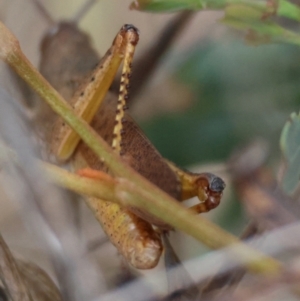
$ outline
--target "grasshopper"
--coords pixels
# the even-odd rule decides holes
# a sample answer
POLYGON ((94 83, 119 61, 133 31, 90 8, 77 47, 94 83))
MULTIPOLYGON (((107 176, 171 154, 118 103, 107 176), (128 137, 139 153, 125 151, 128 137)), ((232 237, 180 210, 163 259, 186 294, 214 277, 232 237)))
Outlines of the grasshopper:
MULTIPOLYGON (((208 211, 216 207, 220 202, 225 183, 218 177, 209 173, 195 174, 182 170, 162 157, 143 133, 126 111, 127 107, 126 102, 129 96, 129 86, 133 54, 139 39, 138 29, 132 25, 124 25, 116 36, 110 48, 100 61, 86 34, 80 31, 74 23, 62 22, 44 38, 41 44, 42 54, 40 65, 40 71, 53 86, 70 104, 78 116, 87 121, 112 148, 111 152, 116 152, 129 165, 144 177, 178 201, 183 201, 197 195, 202 202, 190 208, 195 212, 199 213, 208 211), (123 65, 119 95, 112 94, 108 90, 122 61, 123 65)), ((159 232, 154 229, 152 225, 167 231, 172 229, 169 225, 146 212, 133 208, 123 208, 118 205, 94 198, 87 198, 87 203, 94 213, 112 242, 129 264, 139 269, 149 269, 155 267, 160 259, 163 248, 159 232)), ((93 170, 103 171, 112 174, 102 159, 97 157, 80 139, 77 133, 72 130, 62 119, 57 117, 46 108, 47 116, 44 121, 45 131, 44 137, 49 143, 50 152, 60 161, 70 160, 75 170, 88 177, 94 177, 93 170)))

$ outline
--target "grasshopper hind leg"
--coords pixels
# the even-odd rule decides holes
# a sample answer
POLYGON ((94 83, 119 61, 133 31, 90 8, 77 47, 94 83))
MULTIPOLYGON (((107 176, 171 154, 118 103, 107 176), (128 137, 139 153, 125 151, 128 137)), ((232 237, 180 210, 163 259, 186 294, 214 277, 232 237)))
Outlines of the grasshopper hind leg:
MULTIPOLYGON (((154 230, 150 224, 125 208, 122 208, 116 204, 94 198, 88 198, 87 203, 93 212, 112 242, 127 261, 136 268, 141 269, 149 269, 156 266, 160 258, 162 251, 162 243, 159 234, 154 230)), ((112 146, 113 150, 121 155, 123 146, 123 120, 125 112, 128 95, 129 81, 131 69, 131 62, 135 45, 138 39, 138 31, 131 25, 124 25, 121 30, 124 46, 121 50, 124 61, 119 95, 117 103, 117 108, 114 107, 115 100, 108 97, 103 104, 93 120, 92 125, 97 132, 112 146)), ((77 150, 76 169, 81 169, 87 166, 97 170, 100 175, 101 171, 110 171, 105 167, 105 163, 98 158, 82 142, 77 150)), ((92 176, 92 172, 84 176, 92 176)))

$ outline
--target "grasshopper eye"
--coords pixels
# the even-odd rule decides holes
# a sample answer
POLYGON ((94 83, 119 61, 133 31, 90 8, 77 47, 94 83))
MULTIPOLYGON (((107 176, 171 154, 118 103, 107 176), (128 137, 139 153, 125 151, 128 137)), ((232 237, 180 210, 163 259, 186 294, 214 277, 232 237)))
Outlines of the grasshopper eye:
POLYGON ((226 186, 225 182, 219 177, 213 174, 209 173, 204 173, 198 180, 198 184, 201 188, 206 190, 208 194, 209 192, 216 193, 222 193, 226 186))
POLYGON ((214 176, 214 177, 210 183, 209 185, 209 189, 214 192, 223 192, 224 188, 225 190, 226 185, 225 183, 221 178, 214 176))
POLYGON ((198 183, 199 181, 199 186, 206 187, 206 190, 213 192, 215 192, 222 193, 226 186, 225 182, 220 178, 211 173, 208 172, 201 175, 203 176, 199 178, 198 183))
POLYGON ((202 202, 189 208, 194 212, 199 213, 207 212, 217 207, 220 203, 222 196, 224 190, 226 185, 222 179, 210 173, 204 173, 197 176, 197 180, 195 183, 197 187, 197 196, 202 202))

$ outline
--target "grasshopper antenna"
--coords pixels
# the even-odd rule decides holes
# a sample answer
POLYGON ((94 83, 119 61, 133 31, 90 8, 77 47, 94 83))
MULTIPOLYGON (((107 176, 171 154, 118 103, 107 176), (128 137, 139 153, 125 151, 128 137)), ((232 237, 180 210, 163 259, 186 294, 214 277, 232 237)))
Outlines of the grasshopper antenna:
POLYGON ((90 0, 88 1, 80 8, 72 19, 71 21, 75 23, 75 24, 79 24, 78 23, 82 18, 95 3, 98 0, 90 0))
POLYGON ((56 24, 55 20, 54 20, 45 7, 39 0, 32 0, 33 2, 34 3, 41 14, 47 21, 50 26, 55 26, 56 24))

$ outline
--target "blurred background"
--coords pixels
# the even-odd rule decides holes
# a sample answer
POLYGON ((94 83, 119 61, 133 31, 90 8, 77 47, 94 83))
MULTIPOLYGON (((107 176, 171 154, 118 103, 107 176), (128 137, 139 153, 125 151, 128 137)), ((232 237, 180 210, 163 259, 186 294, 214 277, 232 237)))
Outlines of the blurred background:
MULTIPOLYGON (((217 22, 224 15, 219 12, 198 12, 190 15, 173 43, 159 60, 158 66, 147 82, 131 101, 130 111, 148 137, 163 156, 180 166, 198 172, 202 171, 213 172, 223 177, 227 185, 224 199, 218 209, 207 215, 215 222, 236 235, 240 235, 248 219, 242 208, 235 190, 226 164, 234 150, 258 138, 269 148, 266 165, 277 176, 281 158, 279 147, 280 133, 291 112, 298 112, 299 106, 300 55, 297 46, 278 44, 270 44, 255 46, 247 44, 241 34, 217 22)), ((131 23, 140 29, 140 38, 134 63, 146 63, 139 60, 147 50, 155 44, 164 28, 175 18, 177 14, 157 14, 143 13, 129 10, 130 0, 98 0, 79 22, 80 28, 89 34, 97 51, 101 54, 105 53, 119 29, 126 23, 131 23)), ((34 1, 26 0, 0 0, 0 18, 13 32, 19 40, 23 50, 30 60, 37 66, 39 61, 39 44, 42 37, 51 27, 35 5, 34 1)), ((24 244, 32 256, 32 249, 27 242, 35 239, 21 232, 14 219, 15 208, 6 202, 7 211, 1 211, 1 230, 13 248, 24 254, 24 244)), ((39 0, 55 21, 70 20, 86 1, 39 0)), ((181 258, 192 258, 207 250, 192 239, 180 234, 171 234, 171 240, 181 258)), ((16 99, 22 99, 21 94, 6 67, 1 63, 0 78, 1 86, 16 99)), ((90 232, 89 239, 95 239, 98 235, 98 225, 89 222, 90 232)), ((108 254, 112 249, 108 248, 103 254, 108 254)), ((87 214, 86 221, 91 218, 87 214)))

